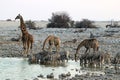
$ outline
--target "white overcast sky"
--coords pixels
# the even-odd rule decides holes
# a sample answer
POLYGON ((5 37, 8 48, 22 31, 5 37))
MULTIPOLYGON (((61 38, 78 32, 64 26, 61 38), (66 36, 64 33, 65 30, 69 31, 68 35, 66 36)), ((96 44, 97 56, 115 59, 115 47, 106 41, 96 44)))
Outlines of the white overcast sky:
POLYGON ((0 20, 5 20, 9 18, 13 20, 19 13, 22 15, 25 20, 48 20, 48 18, 50 18, 52 14, 52 12, 62 11, 66 11, 73 20, 80 20, 84 18, 86 19, 102 21, 114 19, 115 20, 120 20, 120 0, 0 0, 0 20))

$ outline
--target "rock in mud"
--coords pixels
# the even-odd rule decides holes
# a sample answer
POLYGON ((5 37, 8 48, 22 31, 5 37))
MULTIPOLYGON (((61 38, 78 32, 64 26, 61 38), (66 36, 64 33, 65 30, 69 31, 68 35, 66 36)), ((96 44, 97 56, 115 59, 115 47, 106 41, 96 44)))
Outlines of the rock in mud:
POLYGON ((43 78, 45 77, 41 74, 37 77, 43 78))
POLYGON ((47 75, 47 78, 54 78, 54 76, 52 72, 51 74, 47 75))
POLYGON ((71 76, 71 73, 69 72, 65 75, 67 76, 71 76))

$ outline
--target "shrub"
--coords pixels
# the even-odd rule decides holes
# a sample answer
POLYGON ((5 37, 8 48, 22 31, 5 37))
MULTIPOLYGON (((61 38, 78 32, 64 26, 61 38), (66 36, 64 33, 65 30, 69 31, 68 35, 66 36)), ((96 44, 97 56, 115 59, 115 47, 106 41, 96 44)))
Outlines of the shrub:
POLYGON ((92 24, 94 23, 94 22, 87 19, 84 19, 81 21, 76 22, 75 27, 78 28, 96 28, 96 26, 92 24))
POLYGON ((6 21, 13 21, 11 19, 7 19, 6 21))
POLYGON ((71 20, 69 16, 66 12, 55 12, 57 13, 52 13, 52 16, 50 20, 49 18, 49 22, 51 22, 47 24, 47 28, 69 28, 70 27, 69 23, 71 20))
POLYGON ((32 29, 36 29, 35 22, 34 22, 30 20, 25 22, 27 28, 32 29))

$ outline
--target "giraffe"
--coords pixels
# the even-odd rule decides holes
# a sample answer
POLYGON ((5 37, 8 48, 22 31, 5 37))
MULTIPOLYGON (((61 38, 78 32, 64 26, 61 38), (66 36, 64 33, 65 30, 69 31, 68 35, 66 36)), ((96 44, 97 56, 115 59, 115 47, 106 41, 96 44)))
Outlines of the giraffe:
POLYGON ((81 42, 78 46, 76 50, 75 57, 75 61, 77 61, 76 58, 78 53, 80 49, 80 48, 84 46, 86 49, 85 53, 87 53, 88 49, 90 53, 90 48, 94 48, 93 49, 94 52, 99 50, 99 43, 97 39, 93 38, 94 39, 86 39, 81 42))
POLYGON ((27 30, 27 29, 22 16, 19 14, 18 14, 15 19, 16 21, 16 19, 20 19, 20 27, 22 34, 21 39, 22 37, 23 49, 24 49, 22 53, 23 54, 25 54, 27 56, 30 50, 32 50, 32 45, 34 41, 33 38, 34 37, 30 34, 29 33, 27 30))
POLYGON ((49 51, 52 52, 52 49, 54 45, 56 48, 56 52, 59 52, 60 50, 60 45, 61 43, 60 38, 53 35, 49 35, 44 41, 42 50, 44 51, 45 47, 45 44, 48 43, 49 43, 49 51))

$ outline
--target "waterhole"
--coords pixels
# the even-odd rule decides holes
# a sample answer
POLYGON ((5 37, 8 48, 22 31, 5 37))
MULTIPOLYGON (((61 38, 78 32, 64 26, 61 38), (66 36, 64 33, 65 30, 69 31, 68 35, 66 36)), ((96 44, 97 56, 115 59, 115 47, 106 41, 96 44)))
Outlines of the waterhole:
POLYGON ((58 78, 58 74, 59 75, 63 73, 67 73, 70 72, 73 77, 76 74, 84 74, 88 71, 84 70, 81 70, 81 68, 79 64, 79 62, 77 62, 70 60, 65 65, 61 66, 48 66, 37 64, 30 64, 28 63, 28 59, 24 58, 0 58, 0 80, 4 80, 8 79, 13 80, 32 80, 37 77, 37 76, 41 74, 45 77, 47 77, 45 76, 51 73, 53 73, 55 78, 58 78), (76 71, 76 69, 80 70, 81 71, 76 71))

